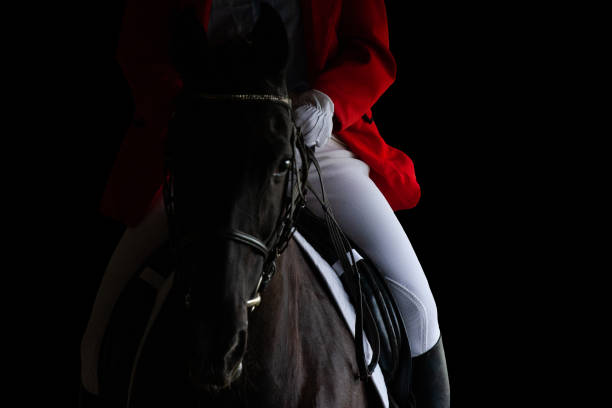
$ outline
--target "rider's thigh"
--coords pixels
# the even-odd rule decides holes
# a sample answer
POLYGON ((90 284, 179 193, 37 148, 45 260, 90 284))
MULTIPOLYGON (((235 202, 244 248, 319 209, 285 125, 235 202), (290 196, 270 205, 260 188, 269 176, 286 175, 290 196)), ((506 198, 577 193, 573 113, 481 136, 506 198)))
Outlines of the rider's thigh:
MULTIPOLYGON (((340 141, 334 137, 326 144, 314 152, 319 162, 325 192, 336 219, 345 233, 364 251, 385 277, 396 299, 409 333, 412 355, 420 355, 434 346, 440 335, 437 317, 437 308, 425 274, 405 231, 384 196, 369 176, 369 166, 358 158, 340 141)), ((307 197, 307 207, 319 217, 323 217, 323 212, 318 202, 309 191, 307 197)), ((320 197, 321 193, 319 178, 314 166, 310 167, 309 182, 320 197)))

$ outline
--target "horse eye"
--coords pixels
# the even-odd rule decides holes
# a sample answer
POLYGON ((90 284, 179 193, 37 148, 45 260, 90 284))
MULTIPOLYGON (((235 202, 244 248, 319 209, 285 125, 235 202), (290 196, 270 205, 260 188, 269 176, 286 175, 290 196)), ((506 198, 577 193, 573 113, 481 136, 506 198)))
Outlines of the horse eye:
POLYGON ((289 159, 287 159, 282 162, 281 163, 279 167, 279 172, 285 172, 290 168, 291 162, 289 159))
POLYGON ((273 173, 274 178, 275 177, 282 177, 287 171, 290 168, 291 164, 291 160, 289 159, 285 159, 287 160, 282 161, 279 165, 277 172, 273 173))

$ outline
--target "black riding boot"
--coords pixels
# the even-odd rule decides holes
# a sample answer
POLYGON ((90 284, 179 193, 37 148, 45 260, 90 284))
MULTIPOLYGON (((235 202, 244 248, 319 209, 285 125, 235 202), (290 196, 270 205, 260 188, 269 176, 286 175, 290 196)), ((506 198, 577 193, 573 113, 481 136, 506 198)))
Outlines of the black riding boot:
POLYGON ((412 358, 412 377, 411 392, 414 399, 414 406, 417 408, 450 408, 450 389, 444 349, 441 336, 434 347, 425 353, 416 357, 412 358))

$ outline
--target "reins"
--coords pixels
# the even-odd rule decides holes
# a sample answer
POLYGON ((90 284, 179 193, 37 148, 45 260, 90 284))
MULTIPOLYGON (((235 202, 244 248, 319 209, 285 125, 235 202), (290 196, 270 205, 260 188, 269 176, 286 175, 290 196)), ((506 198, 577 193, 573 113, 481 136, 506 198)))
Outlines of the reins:
POLYGON ((377 327, 373 317, 369 313, 369 309, 363 307, 363 293, 361 283, 361 275, 353 255, 352 247, 335 218, 332 210, 327 200, 325 190, 322 179, 320 167, 318 161, 314 155, 314 150, 308 149, 309 159, 315 166, 318 175, 322 197, 319 197, 309 184, 308 189, 319 202, 325 214, 325 220, 336 255, 343 269, 347 276, 352 277, 353 289, 356 293, 355 300, 356 305, 355 340, 355 344, 359 374, 359 378, 364 381, 371 376, 380 358, 380 339, 377 327), (366 323, 373 338, 369 339, 372 343, 372 348, 373 354, 369 365, 367 365, 364 349, 363 333, 364 323, 364 310, 367 312, 366 317, 366 323))

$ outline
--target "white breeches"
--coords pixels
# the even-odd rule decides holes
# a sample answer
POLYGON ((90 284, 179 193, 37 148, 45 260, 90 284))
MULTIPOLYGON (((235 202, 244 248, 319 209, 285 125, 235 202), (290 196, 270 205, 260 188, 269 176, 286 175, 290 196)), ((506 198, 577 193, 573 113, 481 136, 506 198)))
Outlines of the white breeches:
MULTIPOLYGON (((322 147, 315 150, 315 155, 319 162, 321 170, 321 175, 327 198, 337 221, 347 236, 366 252, 367 257, 373 262, 385 277, 398 305, 408 333, 412 356, 418 356, 426 352, 434 346, 440 336, 436 305, 426 277, 413 248, 402 226, 384 196, 369 176, 369 166, 354 155, 337 137, 333 134, 331 139, 322 147)), ((306 206, 319 217, 325 216, 317 199, 308 192, 306 206)), ((309 183, 321 197, 319 178, 314 165, 311 165, 309 176, 309 183)))

